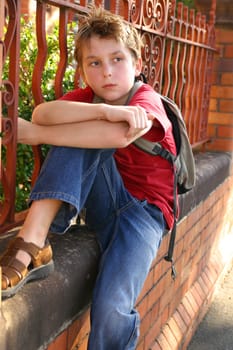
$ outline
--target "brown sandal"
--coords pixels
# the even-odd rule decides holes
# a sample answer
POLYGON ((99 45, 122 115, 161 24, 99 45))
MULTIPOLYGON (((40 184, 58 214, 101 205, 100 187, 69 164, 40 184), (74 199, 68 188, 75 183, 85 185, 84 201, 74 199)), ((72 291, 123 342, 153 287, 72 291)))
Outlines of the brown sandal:
POLYGON ((7 298, 12 296, 17 293, 20 288, 29 281, 46 277, 54 270, 54 264, 52 258, 52 250, 50 245, 48 241, 46 241, 45 245, 42 249, 32 243, 25 242, 22 237, 16 237, 10 244, 5 253, 1 256, 0 261, 0 265, 2 268, 2 297, 7 298), (21 262, 17 258, 16 260, 16 255, 19 250, 22 250, 28 253, 31 257, 31 264, 27 267, 21 262))

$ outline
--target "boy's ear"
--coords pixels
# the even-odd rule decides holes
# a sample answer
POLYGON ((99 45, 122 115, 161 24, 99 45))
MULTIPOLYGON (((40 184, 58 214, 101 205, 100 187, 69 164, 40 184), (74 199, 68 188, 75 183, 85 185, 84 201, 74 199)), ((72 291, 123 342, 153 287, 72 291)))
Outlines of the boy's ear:
POLYGON ((141 72, 142 68, 142 59, 141 57, 137 59, 135 65, 135 76, 139 76, 141 72))

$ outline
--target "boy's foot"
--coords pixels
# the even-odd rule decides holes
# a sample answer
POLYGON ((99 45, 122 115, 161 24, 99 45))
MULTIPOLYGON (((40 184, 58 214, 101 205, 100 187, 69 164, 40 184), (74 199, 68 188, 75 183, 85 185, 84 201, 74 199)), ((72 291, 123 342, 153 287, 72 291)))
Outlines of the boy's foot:
POLYGON ((16 237, 10 244, 7 249, 5 253, 0 257, 0 265, 2 268, 2 297, 7 298, 12 296, 17 293, 19 289, 21 289, 24 284, 32 280, 43 278, 47 276, 47 275, 54 270, 54 266, 52 258, 52 250, 50 245, 47 240, 43 248, 39 248, 39 247, 32 243, 25 242, 22 237, 16 237), (31 262, 28 267, 16 258, 19 251, 23 251, 30 255, 31 259, 31 262))

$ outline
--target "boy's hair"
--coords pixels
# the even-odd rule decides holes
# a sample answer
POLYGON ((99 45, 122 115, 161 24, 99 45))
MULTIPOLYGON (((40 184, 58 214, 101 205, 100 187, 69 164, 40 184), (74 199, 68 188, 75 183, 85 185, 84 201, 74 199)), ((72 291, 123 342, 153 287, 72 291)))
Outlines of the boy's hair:
POLYGON ((137 30, 132 25, 128 23, 121 17, 108 11, 101 7, 90 6, 90 11, 87 15, 80 19, 79 26, 76 38, 75 45, 75 50, 74 55, 80 69, 82 69, 82 45, 85 45, 88 40, 95 34, 101 38, 114 38, 116 41, 121 42, 130 50, 134 59, 136 60, 141 57, 142 40, 137 30))

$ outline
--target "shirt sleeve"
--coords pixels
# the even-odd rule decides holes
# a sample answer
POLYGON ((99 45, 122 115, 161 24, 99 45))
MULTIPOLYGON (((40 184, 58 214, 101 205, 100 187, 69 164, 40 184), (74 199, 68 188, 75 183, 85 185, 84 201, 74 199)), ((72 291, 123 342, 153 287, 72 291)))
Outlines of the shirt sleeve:
POLYGON ((85 89, 80 88, 76 89, 67 93, 61 97, 60 96, 59 100, 63 100, 81 102, 92 103, 94 94, 93 95, 93 91, 88 87, 84 88, 85 89))
POLYGON ((129 105, 138 105, 144 108, 147 112, 152 114, 155 116, 155 120, 159 123, 160 127, 157 125, 153 125, 151 129, 142 137, 148 140, 154 142, 159 142, 163 143, 164 141, 164 145, 170 149, 174 150, 173 146, 174 142, 172 132, 172 126, 170 121, 168 118, 159 94, 155 92, 153 88, 148 84, 143 84, 136 92, 133 96, 129 102, 129 105))

